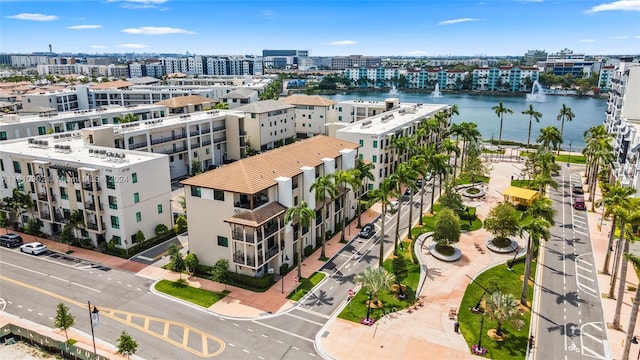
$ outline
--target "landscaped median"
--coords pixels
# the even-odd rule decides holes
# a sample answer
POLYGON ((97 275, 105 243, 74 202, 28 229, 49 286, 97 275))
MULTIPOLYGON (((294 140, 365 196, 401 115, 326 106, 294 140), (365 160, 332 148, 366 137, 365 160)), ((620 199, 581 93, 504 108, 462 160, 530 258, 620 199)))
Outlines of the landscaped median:
POLYGON ((326 275, 323 273, 317 272, 313 274, 308 278, 303 278, 299 280, 299 283, 295 290, 293 291, 286 297, 291 300, 296 301, 300 300, 303 296, 317 285, 326 275))
POLYGON ((187 284, 184 280, 175 282, 167 280, 162 280, 155 284, 155 289, 158 291, 166 294, 192 303, 207 308, 211 306, 226 296, 229 292, 218 293, 192 287, 187 284))

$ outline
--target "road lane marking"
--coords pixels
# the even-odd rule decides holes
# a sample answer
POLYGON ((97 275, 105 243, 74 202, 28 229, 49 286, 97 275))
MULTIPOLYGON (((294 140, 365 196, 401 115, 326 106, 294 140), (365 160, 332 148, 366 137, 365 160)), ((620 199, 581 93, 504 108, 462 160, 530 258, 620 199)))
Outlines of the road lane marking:
MULTIPOLYGON (((255 320, 250 320, 253 322, 260 325, 286 334, 300 339, 303 340, 313 343, 315 341, 312 339, 310 339, 294 333, 284 330, 274 326, 263 323, 260 322, 255 320)), ((278 341, 278 342, 282 343, 279 341, 278 341)))
POLYGON ((592 273, 593 271, 590 269, 583 267, 579 265, 576 265, 576 269, 577 268, 586 272, 592 273))
POLYGON ((322 323, 317 322, 307 319, 306 318, 291 314, 292 313, 285 313, 285 315, 293 317, 301 320, 315 324, 320 326, 324 326, 324 324, 322 323))
POLYGON ((576 275, 581 278, 586 279, 592 282, 596 281, 595 280, 591 278, 581 274, 582 273, 577 273, 576 275))

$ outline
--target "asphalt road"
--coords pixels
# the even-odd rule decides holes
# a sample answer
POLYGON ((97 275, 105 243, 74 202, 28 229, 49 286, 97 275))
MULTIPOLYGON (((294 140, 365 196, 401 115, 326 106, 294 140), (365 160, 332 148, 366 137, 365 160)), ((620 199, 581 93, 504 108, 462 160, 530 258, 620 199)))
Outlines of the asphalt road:
POLYGON ((584 171, 584 167, 573 165, 570 169, 563 164, 562 171, 555 179, 558 183, 558 189, 549 192, 557 212, 555 220, 556 224, 551 228, 552 239, 541 245, 544 258, 539 270, 543 270, 539 302, 538 328, 535 337, 536 350, 534 355, 538 359, 611 359, 610 348, 607 340, 606 327, 597 279, 597 270, 593 255, 586 210, 575 210, 572 206, 575 196, 572 192, 572 186, 581 182, 580 170, 584 171))

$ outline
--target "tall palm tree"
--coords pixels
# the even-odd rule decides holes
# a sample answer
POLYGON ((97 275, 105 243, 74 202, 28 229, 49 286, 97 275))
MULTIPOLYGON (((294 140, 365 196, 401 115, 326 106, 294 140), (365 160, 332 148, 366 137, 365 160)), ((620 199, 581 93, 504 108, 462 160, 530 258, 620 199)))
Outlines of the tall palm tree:
POLYGON ((464 122, 460 124, 462 128, 463 148, 462 155, 460 163, 465 165, 465 158, 469 153, 471 144, 476 142, 481 139, 481 134, 477 128, 477 124, 469 122, 464 122))
MULTIPOLYGON (((411 231, 413 222, 413 203, 414 191, 422 191, 424 188, 426 180, 426 167, 424 167, 424 163, 421 157, 412 157, 409 162, 409 166, 416 175, 420 175, 422 178, 421 186, 417 188, 416 183, 410 188, 411 193, 410 194, 409 211, 408 238, 412 240, 412 235, 411 231)), ((422 199, 422 192, 421 197, 422 199)))
POLYGON ((391 288, 395 281, 395 275, 386 271, 382 266, 374 268, 368 266, 364 271, 357 274, 354 278, 355 281, 360 284, 369 291, 369 303, 367 307, 367 314, 366 318, 369 319, 370 309, 373 304, 378 304, 379 291, 391 288))
MULTIPOLYGON (((602 188, 603 198, 598 201, 596 205, 598 206, 604 206, 603 216, 613 215, 611 231, 609 235, 609 240, 607 249, 612 249, 613 244, 615 237, 615 231, 618 219, 618 208, 629 208, 631 204, 631 198, 635 193, 635 189, 630 187, 622 187, 618 181, 616 184, 603 184, 602 188)), ((609 274, 609 268, 611 251, 606 251, 605 260, 601 272, 605 274, 609 274)))
POLYGON ((307 230, 310 229, 311 219, 315 217, 315 211, 309 207, 305 201, 301 201, 297 207, 288 208, 285 214, 285 222, 290 223, 297 219, 300 230, 300 235, 298 239, 298 260, 297 258, 298 266, 297 273, 298 279, 302 278, 301 270, 302 268, 303 240, 303 232, 306 227, 307 233, 311 233, 307 230))
MULTIPOLYGON (((629 359, 630 347, 634 334, 638 313, 640 306, 640 286, 637 286, 636 289, 634 299, 632 306, 624 344, 623 353, 621 359, 629 359)), ((637 275, 640 279, 640 257, 628 253, 625 254, 625 258, 632 263, 637 275)))
MULTIPOLYGON (((399 164, 395 174, 390 176, 394 178, 395 190, 401 197, 402 195, 401 187, 404 183, 410 190, 410 196, 413 197, 413 189, 415 188, 415 184, 417 180, 417 173, 408 162, 399 164)), ((398 205, 396 217, 396 232, 394 242, 394 254, 398 256, 398 245, 400 238, 400 221, 403 201, 398 201, 398 205)), ((409 232, 410 230, 411 219, 409 219, 409 232)), ((410 202, 410 208, 411 206, 411 200, 410 202)))
POLYGON ((541 239, 548 241, 551 236, 549 229, 551 227, 551 223, 542 217, 534 217, 522 226, 522 230, 528 234, 528 238, 526 251, 525 264, 524 278, 520 302, 521 304, 527 306, 528 281, 531 273, 531 267, 533 258, 534 248, 538 247, 541 239))
POLYGON ((535 153, 531 153, 527 161, 528 170, 532 175, 532 180, 533 186, 537 186, 540 199, 544 196, 546 187, 550 186, 555 189, 558 185, 551 174, 556 170, 555 158, 553 153, 544 150, 535 153))
POLYGON ((540 134, 537 138, 535 142, 542 143, 542 147, 547 151, 551 150, 550 144, 555 148, 562 142, 562 137, 559 130, 553 126, 547 126, 547 127, 540 129, 540 134))
POLYGON ((488 296, 486 303, 489 315, 492 320, 496 320, 497 324, 496 333, 497 336, 502 336, 502 326, 504 321, 513 318, 519 314, 518 302, 512 294, 508 293, 504 293, 497 291, 488 296))
POLYGON ((527 144, 527 152, 531 144, 530 143, 532 125, 532 122, 535 118, 536 122, 539 122, 541 117, 542 117, 542 113, 535 111, 532 104, 529 104, 529 108, 523 111, 522 110, 522 114, 529 115, 528 137, 527 144))
MULTIPOLYGON (((626 232, 623 250, 623 254, 621 258, 620 277, 620 283, 618 287, 618 291, 616 301, 616 305, 614 314, 614 318, 612 324, 614 329, 620 329, 620 319, 624 294, 626 287, 626 282, 628 263, 627 258, 623 255, 629 253, 629 239, 634 236, 631 226, 627 226, 624 230, 626 232)), ((630 214, 629 219, 630 223, 636 222, 640 218, 640 214, 637 211, 632 214, 630 214)))
MULTIPOLYGON (((637 211, 637 206, 632 206, 629 208, 623 208, 619 207, 616 209, 618 218, 620 219, 620 231, 617 245, 616 258, 614 261, 614 267, 609 290, 608 297, 614 299, 615 288, 618 276, 618 271, 624 251, 628 251, 628 239, 630 234, 626 231, 626 225, 632 217, 634 212, 637 211), (626 250, 622 249, 626 248, 626 250)), ((620 280, 624 282, 625 278, 620 280)))
POLYGON ((597 143, 599 139, 606 138, 608 141, 613 140, 614 136, 613 134, 609 133, 604 125, 598 125, 590 128, 584 132, 584 141, 586 145, 582 152, 586 158, 586 162, 585 177, 587 177, 586 182, 589 183, 592 166, 591 165, 595 151, 599 147, 597 143))
POLYGON ((492 107, 492 110, 494 110, 495 114, 499 117, 500 121, 499 135, 498 146, 502 145, 501 144, 502 136, 503 122, 503 118, 505 114, 513 114, 512 110, 504 106, 503 102, 498 102, 500 103, 496 106, 492 107))
MULTIPOLYGON (((557 116, 557 120, 562 122, 561 123, 560 136, 561 140, 563 137, 563 132, 564 124, 565 120, 570 122, 571 121, 572 121, 575 116, 575 114, 573 113, 571 108, 566 106, 566 104, 562 104, 562 108, 561 108, 559 113, 557 116)), ((558 156, 559 154, 560 149, 558 147, 558 156)))
POLYGON ((335 173, 335 182, 341 186, 344 190, 342 211, 341 222, 341 241, 345 241, 345 233, 347 214, 348 210, 346 201, 347 197, 347 185, 354 183, 357 175, 356 172, 358 170, 340 170, 335 173))
POLYGON ((330 202, 337 196, 338 190, 334 182, 335 174, 326 174, 328 175, 318 177, 310 187, 310 191, 314 191, 316 201, 322 204, 321 210, 321 214, 322 219, 320 239, 321 241, 321 258, 326 258, 325 247, 326 225, 326 201, 328 198, 330 202))
MULTIPOLYGON (((422 153, 412 159, 412 165, 417 173, 422 177, 422 185, 419 190, 420 194, 420 214, 423 214, 424 199, 424 195, 426 190, 426 185, 429 179, 430 174, 429 172, 427 159, 425 154, 422 153)), ((419 224, 423 226, 423 221, 422 216, 419 216, 419 224)), ((409 209, 412 210, 413 206, 409 209)), ((411 212, 410 215, 411 218, 411 212)))
POLYGON ((382 206, 382 219, 380 241, 379 264, 380 267, 383 267, 384 257, 385 220, 386 220, 387 207, 389 203, 389 199, 397 195, 395 191, 395 185, 390 177, 383 180, 378 188, 370 191, 369 200, 369 207, 375 203, 380 202, 382 206))
POLYGON ((588 189, 589 193, 589 200, 592 201, 592 211, 594 211, 595 201, 595 191, 601 166, 605 169, 610 169, 613 164, 615 156, 613 147, 608 137, 600 137, 602 138, 595 139, 586 145, 589 146, 589 152, 591 155, 591 165, 589 177, 589 185, 588 189))
POLYGON ((358 170, 358 178, 360 181, 360 185, 358 188, 357 204, 358 228, 362 228, 361 219, 361 210, 360 203, 362 195, 368 190, 368 182, 375 179, 374 175, 372 171, 375 167, 374 163, 366 162, 360 159, 357 159, 355 169, 358 170), (364 187, 365 191, 361 192, 364 187))

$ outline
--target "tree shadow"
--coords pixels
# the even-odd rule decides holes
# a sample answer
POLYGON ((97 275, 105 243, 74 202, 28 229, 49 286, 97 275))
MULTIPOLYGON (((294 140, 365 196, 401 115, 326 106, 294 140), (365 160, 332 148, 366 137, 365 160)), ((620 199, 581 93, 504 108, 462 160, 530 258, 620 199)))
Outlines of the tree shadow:
POLYGON ((442 271, 441 273, 441 268, 435 268, 431 267, 433 268, 429 268, 426 273, 426 277, 431 280, 435 280, 436 277, 440 277, 443 276, 442 271))
POLYGON ((320 291, 310 293, 310 297, 307 297, 303 305, 310 307, 314 306, 317 307, 324 305, 334 305, 334 297, 328 297, 326 291, 322 290, 318 290, 320 291))
POLYGON ((572 275, 567 274, 560 270, 558 270, 554 268, 552 268, 545 264, 539 264, 541 265, 545 268, 552 272, 553 274, 558 275, 565 275, 569 277, 570 277, 574 276, 572 275))
POLYGON ((586 303, 585 300, 579 298, 578 292, 574 291, 570 291, 572 292, 569 292, 565 295, 558 294, 556 301, 557 304, 561 304, 565 301, 570 304, 576 307, 581 303, 586 303))
POLYGON ((343 275, 339 277, 335 278, 335 279, 339 284, 343 284, 348 283, 355 284, 355 280, 354 279, 356 275, 357 274, 350 274, 348 275, 343 275))

